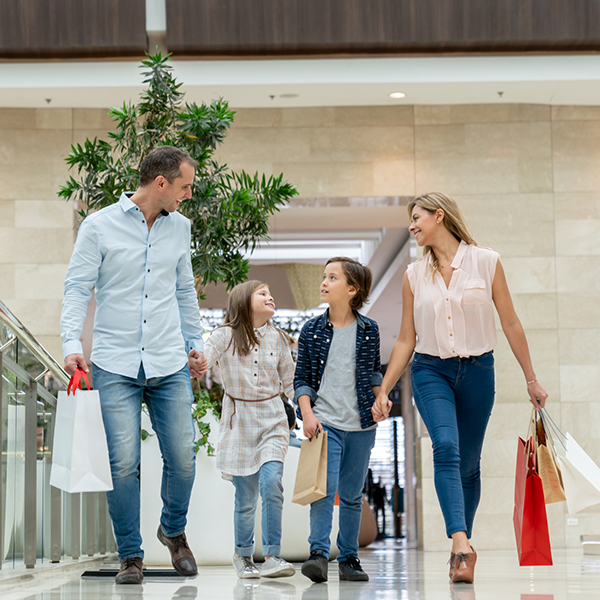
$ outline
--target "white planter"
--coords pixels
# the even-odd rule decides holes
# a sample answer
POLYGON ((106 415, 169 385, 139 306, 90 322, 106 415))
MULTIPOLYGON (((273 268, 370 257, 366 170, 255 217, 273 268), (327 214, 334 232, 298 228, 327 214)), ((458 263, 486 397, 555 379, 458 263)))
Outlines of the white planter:
MULTIPOLYGON (((230 565, 234 549, 233 515, 234 497, 234 487, 230 482, 223 480, 216 466, 216 460, 207 456, 202 448, 197 455, 196 477, 188 514, 187 539, 199 565, 230 565)), ((156 436, 153 435, 141 443, 141 530, 145 555, 145 563, 151 566, 162 566, 171 565, 168 551, 156 538, 162 505, 160 494, 162 471, 162 460, 156 436)), ((300 448, 290 447, 284 467, 283 483, 285 492, 283 517, 282 556, 289 561, 303 561, 309 556, 309 546, 307 540, 309 533, 309 508, 291 503, 300 448)), ((260 520, 260 497, 255 528, 256 554, 257 559, 262 556, 260 520)), ((214 445, 217 439, 218 422, 210 416, 211 431, 210 440, 214 445)), ((149 433, 153 433, 148 416, 143 414, 142 425, 149 433)), ((334 540, 337 535, 338 506, 334 511, 334 529, 331 536, 334 540)), ((332 542, 332 556, 337 555, 337 546, 332 542)))

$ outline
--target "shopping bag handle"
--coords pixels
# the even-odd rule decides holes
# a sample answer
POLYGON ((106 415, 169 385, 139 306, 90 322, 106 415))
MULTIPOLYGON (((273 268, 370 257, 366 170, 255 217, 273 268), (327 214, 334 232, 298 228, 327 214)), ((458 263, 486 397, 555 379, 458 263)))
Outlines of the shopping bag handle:
POLYGON ((77 367, 75 372, 71 378, 68 385, 67 390, 68 395, 71 391, 74 395, 78 389, 82 389, 82 384, 81 380, 82 376, 85 381, 88 390, 91 390, 87 374, 84 370, 79 367, 77 367))

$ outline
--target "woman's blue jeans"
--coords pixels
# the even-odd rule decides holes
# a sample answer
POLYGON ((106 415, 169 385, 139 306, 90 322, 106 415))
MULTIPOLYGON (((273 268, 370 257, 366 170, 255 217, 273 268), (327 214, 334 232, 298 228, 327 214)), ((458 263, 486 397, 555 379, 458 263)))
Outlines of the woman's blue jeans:
POLYGON ((235 553, 239 556, 251 557, 254 553, 254 534, 255 516, 259 491, 262 499, 262 518, 261 522, 262 538, 262 550, 263 556, 279 556, 281 552, 283 493, 282 477, 283 473, 283 463, 278 461, 269 461, 260 466, 259 472, 246 476, 233 476, 232 480, 235 490, 234 526, 235 540, 235 553))
POLYGON ((141 549, 139 468, 140 462, 141 413, 142 403, 146 404, 153 428, 157 435, 163 460, 161 495, 163 506, 160 522, 164 535, 174 537, 184 532, 187 520, 188 507, 195 475, 194 428, 191 413, 191 406, 193 397, 188 366, 168 376, 146 379, 142 365, 136 379, 107 372, 94 364, 93 369, 93 383, 99 393, 107 439, 114 490, 107 492, 108 507, 114 530, 120 562, 132 557, 144 557, 141 549))
POLYGON ((430 435, 433 447, 434 479, 436 490, 445 522, 448 538, 455 532, 464 531, 470 539, 475 515, 479 503, 481 490, 480 471, 480 458, 486 429, 493 406, 495 393, 493 351, 475 357, 460 357, 445 359, 415 352, 411 370, 411 381, 416 405, 430 435))
POLYGON ((309 540, 311 552, 315 550, 322 550, 325 556, 329 558, 330 548, 330 537, 333 519, 333 512, 336 493, 339 492, 339 530, 337 538, 339 553, 337 560, 342 563, 350 556, 358 557, 358 539, 362 508, 362 492, 366 479, 371 451, 375 443, 376 429, 361 431, 343 431, 324 425, 324 430, 328 432, 327 447, 327 496, 310 505, 310 533, 309 540))

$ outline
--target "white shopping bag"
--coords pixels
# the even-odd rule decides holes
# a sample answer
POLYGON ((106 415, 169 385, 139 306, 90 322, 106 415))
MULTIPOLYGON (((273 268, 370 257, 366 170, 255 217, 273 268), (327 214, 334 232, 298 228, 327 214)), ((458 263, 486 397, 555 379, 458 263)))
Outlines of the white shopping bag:
POLYGON ((600 468, 581 447, 575 440, 569 432, 563 434, 549 417, 544 409, 541 416, 545 426, 550 425, 552 433, 551 440, 556 452, 557 458, 560 466, 566 499, 568 513, 573 514, 600 502, 600 468))
POLYGON ((82 375, 87 383, 87 375, 79 368, 70 382, 66 392, 59 392, 58 397, 52 456, 52 466, 50 478, 50 485, 70 493, 109 491, 113 489, 106 437, 102 416, 98 391, 92 390, 82 391, 80 379, 82 375))

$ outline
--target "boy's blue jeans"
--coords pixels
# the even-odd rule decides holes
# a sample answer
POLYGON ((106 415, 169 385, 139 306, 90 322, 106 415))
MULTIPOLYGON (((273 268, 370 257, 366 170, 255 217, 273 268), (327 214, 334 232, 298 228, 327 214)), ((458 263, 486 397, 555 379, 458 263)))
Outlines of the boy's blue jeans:
POLYGON ((337 560, 342 563, 350 556, 358 556, 358 543, 362 506, 362 493, 366 479, 371 451, 375 443, 376 429, 346 432, 324 425, 328 435, 327 440, 327 496, 310 505, 310 551, 321 550, 325 556, 329 558, 330 548, 330 538, 336 492, 339 492, 339 530, 337 538, 339 553, 337 560))
POLYGON ((142 365, 136 379, 111 373, 93 365, 93 383, 99 393, 109 452, 114 489, 107 493, 108 506, 114 530, 120 562, 132 557, 144 557, 141 549, 139 468, 140 460, 141 410, 143 401, 147 406, 153 428, 157 435, 163 459, 163 470, 161 490, 163 505, 160 523, 165 536, 174 537, 184 532, 189 502, 195 475, 194 428, 191 413, 191 406, 193 397, 188 366, 168 376, 146 379, 142 365))
POLYGON ((412 390, 416 405, 432 440, 434 468, 434 479, 436 490, 445 522, 448 538, 455 532, 464 531, 471 538, 473 522, 480 498, 481 487, 480 476, 480 458, 486 429, 493 406, 495 393, 493 351, 476 357, 443 359, 430 355, 415 353, 411 371, 412 390))
POLYGON ((254 534, 255 516, 259 491, 262 499, 262 518, 261 522, 262 538, 262 550, 263 556, 279 556, 281 552, 283 493, 282 479, 283 473, 283 463, 278 461, 270 461, 262 465, 257 473, 246 476, 233 476, 232 480, 235 490, 234 526, 235 538, 235 553, 240 556, 251 557, 254 553, 254 534))

